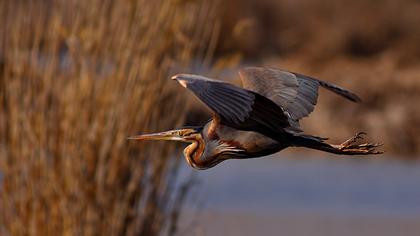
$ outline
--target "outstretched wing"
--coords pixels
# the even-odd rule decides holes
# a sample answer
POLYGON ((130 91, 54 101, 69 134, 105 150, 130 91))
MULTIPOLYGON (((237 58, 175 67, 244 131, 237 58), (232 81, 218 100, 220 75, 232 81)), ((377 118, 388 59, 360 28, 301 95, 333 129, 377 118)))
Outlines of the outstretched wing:
POLYGON ((216 117, 220 120, 222 124, 235 128, 243 130, 250 130, 259 132, 268 136, 273 136, 284 133, 284 129, 290 127, 289 119, 282 108, 269 99, 254 92, 240 88, 231 84, 222 81, 210 79, 199 75, 180 74, 171 78, 178 81, 181 85, 190 90, 215 113, 216 117))
POLYGON ((360 101, 360 98, 356 95, 348 91, 333 84, 322 81, 304 75, 275 69, 254 67, 250 67, 239 70, 239 72, 244 88, 260 94, 270 99, 283 108, 288 113, 298 126, 297 121, 311 113, 317 103, 318 91, 319 85, 350 100, 356 102, 360 101))

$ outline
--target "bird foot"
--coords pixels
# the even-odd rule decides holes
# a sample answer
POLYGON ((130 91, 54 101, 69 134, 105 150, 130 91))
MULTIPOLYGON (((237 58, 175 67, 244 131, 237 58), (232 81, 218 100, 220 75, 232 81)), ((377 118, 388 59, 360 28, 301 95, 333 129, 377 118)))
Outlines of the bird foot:
POLYGON ((376 149, 384 144, 380 143, 366 143, 358 144, 356 143, 365 139, 366 133, 364 132, 360 132, 356 134, 356 135, 342 143, 338 145, 332 145, 344 154, 355 154, 353 155, 362 154, 382 154, 383 152, 384 151, 379 151, 376 149))

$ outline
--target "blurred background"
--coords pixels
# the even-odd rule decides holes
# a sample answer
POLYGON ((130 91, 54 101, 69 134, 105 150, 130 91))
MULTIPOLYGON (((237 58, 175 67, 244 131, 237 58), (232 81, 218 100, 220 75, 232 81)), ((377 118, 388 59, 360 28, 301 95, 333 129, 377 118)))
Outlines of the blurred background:
POLYGON ((53 0, 20 1, 6 0, 0 2, 0 235, 315 235, 420 235, 420 111, 416 103, 420 98, 420 2, 416 0, 334 0, 330 1, 290 0, 238 0, 216 1, 194 0, 89 0, 53 0), (185 125, 201 125, 211 115, 207 108, 189 93, 168 78, 175 73, 198 73, 240 84, 236 70, 249 65, 280 68, 336 83, 357 93, 364 102, 360 104, 353 104, 330 93, 321 91, 316 110, 302 122, 306 132, 330 139, 338 143, 359 131, 367 132, 371 140, 384 142, 382 157, 342 158, 313 151, 290 149, 269 157, 242 161, 227 161, 207 171, 193 171, 182 159, 182 146, 164 142, 143 143, 126 141, 126 137, 137 133, 164 130, 185 125))

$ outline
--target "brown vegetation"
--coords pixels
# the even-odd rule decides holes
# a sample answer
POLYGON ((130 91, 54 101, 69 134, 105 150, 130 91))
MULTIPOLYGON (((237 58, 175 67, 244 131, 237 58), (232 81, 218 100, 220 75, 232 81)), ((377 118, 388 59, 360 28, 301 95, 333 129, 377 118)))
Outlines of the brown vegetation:
POLYGON ((329 93, 322 93, 317 108, 310 118, 304 120, 306 132, 331 138, 337 142, 359 130, 367 131, 373 140, 384 142, 384 148, 387 153, 410 158, 420 157, 420 111, 416 103, 420 100, 420 2, 415 0, 394 1, 390 0, 339 0, 327 1, 299 0, 295 1, 279 0, 244 1, 238 0, 229 0, 226 4, 227 9, 223 18, 221 38, 216 55, 231 58, 223 63, 237 62, 238 54, 244 64, 270 66, 298 72, 336 83, 352 90, 361 96, 364 102, 359 105, 354 105, 329 93))
POLYGON ((173 235, 180 207, 173 204, 180 204, 188 188, 183 188, 177 200, 173 195, 179 160, 171 154, 174 147, 166 143, 154 143, 154 148, 147 148, 148 143, 130 143, 125 138, 140 131, 162 130, 182 124, 185 112, 183 96, 178 96, 167 81, 171 68, 187 66, 193 61, 198 62, 211 56, 211 36, 215 26, 214 21, 216 15, 214 4, 203 1, 128 1, 118 0, 96 1, 71 0, 17 1, 0 1, 0 217, 0 235, 154 235, 167 231, 173 235))

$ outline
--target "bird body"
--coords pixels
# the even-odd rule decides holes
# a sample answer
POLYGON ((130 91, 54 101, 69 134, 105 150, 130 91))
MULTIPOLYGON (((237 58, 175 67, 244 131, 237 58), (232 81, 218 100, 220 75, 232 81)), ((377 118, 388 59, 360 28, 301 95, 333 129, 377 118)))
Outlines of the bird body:
POLYGON ((289 147, 304 147, 342 155, 356 155, 377 154, 382 153, 375 149, 381 144, 364 143, 360 144, 355 144, 364 138, 364 133, 360 133, 339 145, 327 144, 324 138, 304 134, 299 125, 299 120, 313 111, 317 101, 319 87, 323 87, 354 102, 359 102, 360 98, 349 91, 330 83, 299 74, 276 69, 266 68, 250 67, 240 70, 243 88, 221 81, 208 78, 198 75, 181 74, 171 77, 184 87, 190 90, 205 104, 214 112, 213 118, 202 127, 190 127, 152 134, 146 134, 130 137, 137 140, 152 139, 182 141, 192 143, 184 149, 184 155, 186 160, 193 168, 200 169, 210 168, 227 159, 242 159, 260 157, 275 153, 289 147))
POLYGON ((217 140, 221 143, 228 145, 236 149, 239 149, 247 153, 247 157, 258 157, 260 153, 263 154, 268 155, 281 150, 285 145, 277 141, 258 132, 254 131, 250 131, 238 130, 225 125, 217 124, 217 121, 212 120, 204 126, 203 132, 203 136, 209 141, 213 140, 217 140), (215 126, 215 130, 209 130, 210 126, 215 126), (268 153, 268 150, 276 150, 271 152, 268 153))

